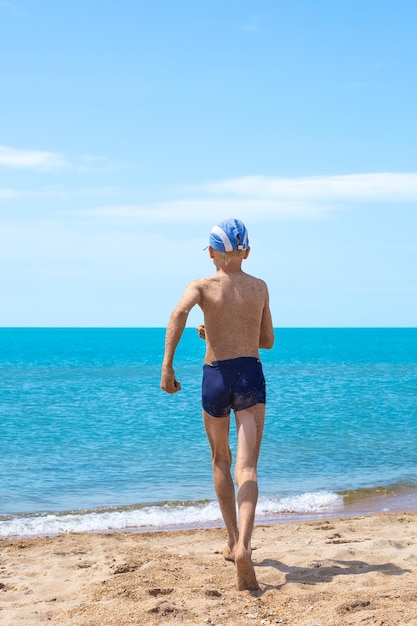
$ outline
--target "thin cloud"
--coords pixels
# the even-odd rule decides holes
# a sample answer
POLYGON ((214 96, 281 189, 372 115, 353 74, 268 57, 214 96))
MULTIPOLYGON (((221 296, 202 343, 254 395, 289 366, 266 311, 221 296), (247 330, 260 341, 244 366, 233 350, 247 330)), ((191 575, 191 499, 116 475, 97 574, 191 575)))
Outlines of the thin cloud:
POLYGON ((0 0, 0 9, 7 10, 13 15, 16 16, 23 16, 27 14, 19 8, 18 8, 13 4, 9 2, 3 1, 0 0))
POLYGON ((322 218, 341 210, 346 210, 355 203, 384 202, 411 202, 417 200, 417 173, 378 173, 372 174, 310 177, 300 178, 281 178, 254 176, 217 181, 183 190, 189 197, 167 202, 144 204, 116 204, 103 205, 83 211, 82 215, 102 219, 150 223, 166 223, 183 222, 193 223, 220 219, 227 215, 238 215, 243 219, 311 219, 322 218))
POLYGON ((76 163, 74 163, 74 168, 79 172, 100 172, 112 170, 116 167, 126 167, 122 164, 116 164, 112 163, 103 157, 102 157, 89 154, 81 156, 76 163))
POLYGON ((261 26, 261 17, 258 15, 253 15, 247 22, 243 23, 239 26, 239 29, 245 32, 257 33, 260 32, 261 26))
POLYGON ((83 216, 134 221, 171 223, 184 222, 193 223, 207 221, 211 221, 214 217, 220 219, 227 215, 239 215, 242 219, 272 217, 278 218, 289 217, 319 217, 327 213, 329 208, 305 202, 281 202, 264 199, 238 199, 234 200, 220 199, 191 199, 143 205, 139 204, 119 205, 109 205, 101 206, 82 212, 83 216))
MULTIPOLYGON (((29 202, 33 207, 36 202, 43 201, 41 214, 51 214, 51 209, 46 208, 49 201, 54 201, 52 212, 56 215, 57 211, 64 214, 65 212, 59 210, 59 201, 69 202, 73 199, 85 199, 94 197, 97 201, 99 197, 103 198, 118 193, 118 189, 111 187, 81 187, 69 188, 51 185, 37 189, 31 189, 19 190, 11 188, 0 188, 0 203, 9 200, 17 199, 29 202)), ((30 211, 35 217, 40 215, 38 211, 30 211)), ((16 209, 15 218, 19 215, 18 209, 16 209)), ((79 212, 74 212, 74 214, 79 214, 79 212)))
MULTIPOLYGON (((65 170, 72 170, 78 172, 98 172, 107 171, 114 169, 115 165, 103 157, 87 154, 70 159, 59 153, 50 151, 38 150, 22 150, 0 145, 0 167, 4 167, 20 169, 30 169, 45 172, 53 172, 65 170)), ((117 167, 124 167, 120 163, 117 167)))
POLYGON ((22 194, 18 191, 14 189, 8 188, 2 188, 4 189, 0 189, 0 201, 9 199, 17 197, 21 195, 22 194))
POLYGON ((417 201, 417 173, 373 173, 371 174, 354 174, 334 176, 324 176, 297 178, 288 178, 253 176, 230 179, 206 184, 192 189, 198 191, 213 195, 232 196, 250 198, 264 198, 282 200, 333 201, 417 201))
POLYGON ((21 169, 33 169, 43 171, 59 170, 68 168, 71 164, 61 154, 53 152, 38 150, 20 150, 4 146, 0 146, 0 166, 21 169))
MULTIPOLYGON (((67 190, 61 187, 51 186, 36 190, 20 191, 9 189, 0 190, 0 200, 20 196, 68 199, 77 195, 96 197, 95 207, 90 201, 90 207, 67 209, 54 206, 53 211, 63 217, 79 217, 83 219, 100 220, 121 224, 150 224, 201 223, 236 215, 245 220, 308 219, 318 219, 325 218, 336 212, 345 211, 356 204, 392 202, 397 204, 417 201, 417 173, 375 173, 369 174, 288 178, 252 176, 216 181, 176 191, 176 198, 166 202, 143 203, 139 202, 114 203, 115 190, 110 187, 67 190), (107 195, 107 203, 102 199, 107 195)), ((95 156, 90 160, 95 163, 95 156)))

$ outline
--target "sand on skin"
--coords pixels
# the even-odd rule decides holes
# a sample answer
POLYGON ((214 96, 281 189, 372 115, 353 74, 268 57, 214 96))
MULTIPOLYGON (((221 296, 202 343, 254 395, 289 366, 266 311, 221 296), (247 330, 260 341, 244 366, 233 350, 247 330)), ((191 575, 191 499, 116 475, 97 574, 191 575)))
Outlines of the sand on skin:
POLYGON ((225 540, 224 529, 216 529, 146 533, 70 534, 47 538, 6 540, 0 541, 0 623, 6 626, 49 624, 75 626, 191 625, 243 626, 277 624, 296 626, 317 626, 382 625, 386 626, 417 625, 417 512, 407 512, 256 526, 253 541, 253 559, 260 588, 259 592, 237 591, 235 565, 225 560, 221 553, 225 540))

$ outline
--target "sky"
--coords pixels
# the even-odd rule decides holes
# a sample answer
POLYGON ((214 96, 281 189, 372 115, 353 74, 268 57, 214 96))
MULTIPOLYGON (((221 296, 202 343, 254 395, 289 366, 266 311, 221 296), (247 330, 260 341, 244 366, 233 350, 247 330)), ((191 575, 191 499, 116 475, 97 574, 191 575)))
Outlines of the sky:
MULTIPOLYGON (((243 269, 268 283, 274 327, 413 327, 417 325, 417 7, 416 0, 189 0, 0 0, 0 326, 164 327, 187 282, 216 271, 205 248, 212 225, 227 217, 239 217, 248 227, 251 250, 243 269)), ((202 322, 199 308, 190 313, 189 326, 202 322)))

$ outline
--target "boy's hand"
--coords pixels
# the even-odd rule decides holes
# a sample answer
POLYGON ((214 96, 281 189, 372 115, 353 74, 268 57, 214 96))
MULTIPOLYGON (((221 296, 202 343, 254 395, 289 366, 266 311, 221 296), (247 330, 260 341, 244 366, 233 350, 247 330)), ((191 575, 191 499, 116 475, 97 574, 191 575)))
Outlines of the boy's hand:
POLYGON ((162 371, 161 383, 160 384, 161 389, 168 393, 168 394, 172 394, 177 392, 181 390, 181 386, 180 381, 176 380, 174 370, 169 367, 164 367, 162 371))
POLYGON ((206 339, 205 332, 205 326, 204 324, 200 324, 196 329, 200 338, 201 338, 204 340, 206 339))

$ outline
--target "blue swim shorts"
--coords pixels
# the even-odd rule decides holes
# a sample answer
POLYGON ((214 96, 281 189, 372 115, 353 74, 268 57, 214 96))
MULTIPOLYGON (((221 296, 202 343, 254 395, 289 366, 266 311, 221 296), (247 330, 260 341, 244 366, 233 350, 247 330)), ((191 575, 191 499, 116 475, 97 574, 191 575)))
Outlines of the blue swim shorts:
POLYGON ((255 357, 241 357, 232 359, 212 362, 203 366, 202 396, 203 409, 213 417, 223 417, 229 415, 231 410, 238 411, 244 410, 259 403, 266 404, 266 385, 261 362, 255 357))

